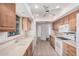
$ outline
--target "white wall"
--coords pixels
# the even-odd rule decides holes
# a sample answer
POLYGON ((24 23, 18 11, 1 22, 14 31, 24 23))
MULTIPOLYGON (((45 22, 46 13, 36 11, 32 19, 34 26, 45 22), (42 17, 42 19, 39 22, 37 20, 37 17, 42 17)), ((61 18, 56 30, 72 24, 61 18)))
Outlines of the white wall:
POLYGON ((37 27, 37 36, 40 37, 41 37, 41 25, 37 25, 36 29, 37 27))
POLYGON ((31 23, 31 30, 26 33, 26 34, 31 35, 35 37, 36 35, 36 23, 37 22, 33 21, 31 23))
POLYGON ((8 40, 7 37, 7 32, 0 32, 0 43, 8 40))
POLYGON ((77 26, 76 36, 77 48, 77 54, 79 57, 79 12, 77 15, 77 24, 76 22, 77 26))
POLYGON ((48 36, 51 35, 51 23, 42 23, 38 24, 37 22, 37 37, 39 37, 43 40, 47 40, 45 39, 50 37, 48 36))

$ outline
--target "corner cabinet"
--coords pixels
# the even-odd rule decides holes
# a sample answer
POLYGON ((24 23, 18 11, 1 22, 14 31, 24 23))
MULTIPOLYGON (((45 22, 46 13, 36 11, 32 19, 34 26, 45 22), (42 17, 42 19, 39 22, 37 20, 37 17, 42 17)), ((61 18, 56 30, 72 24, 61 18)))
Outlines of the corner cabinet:
POLYGON ((12 3, 0 3, 0 32, 9 32, 16 31, 16 4, 12 3))
POLYGON ((29 31, 31 27, 31 22, 28 17, 23 17, 23 31, 29 31))

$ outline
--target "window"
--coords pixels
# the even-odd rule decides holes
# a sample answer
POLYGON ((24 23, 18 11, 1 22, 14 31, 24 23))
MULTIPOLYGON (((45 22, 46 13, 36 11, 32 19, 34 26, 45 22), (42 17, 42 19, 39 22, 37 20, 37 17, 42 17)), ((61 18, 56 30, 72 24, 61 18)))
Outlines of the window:
POLYGON ((20 30, 19 32, 20 26, 20 19, 19 21, 20 17, 16 15, 16 32, 10 32, 9 31, 8 36, 14 36, 20 34, 20 30))

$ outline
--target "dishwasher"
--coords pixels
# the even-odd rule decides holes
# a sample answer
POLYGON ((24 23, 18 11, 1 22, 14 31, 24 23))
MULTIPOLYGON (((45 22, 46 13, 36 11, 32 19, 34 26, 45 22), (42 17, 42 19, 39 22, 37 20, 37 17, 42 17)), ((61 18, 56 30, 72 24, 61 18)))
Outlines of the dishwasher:
POLYGON ((55 45, 55 50, 59 56, 63 56, 63 40, 59 39, 61 38, 56 38, 55 45))

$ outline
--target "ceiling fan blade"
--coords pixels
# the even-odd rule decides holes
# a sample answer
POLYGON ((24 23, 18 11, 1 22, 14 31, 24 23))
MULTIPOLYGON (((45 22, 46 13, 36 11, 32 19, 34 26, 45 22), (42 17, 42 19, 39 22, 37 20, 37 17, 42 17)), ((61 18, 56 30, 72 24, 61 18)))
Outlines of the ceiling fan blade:
POLYGON ((48 8, 48 7, 44 5, 43 6, 43 7, 46 11, 48 8))
POLYGON ((51 8, 53 9, 48 9, 51 11, 57 10, 61 8, 51 8))

